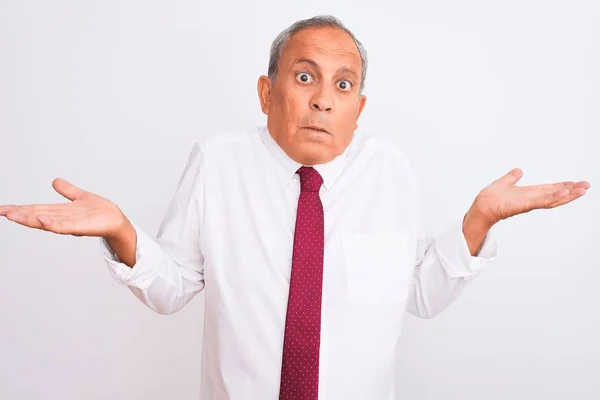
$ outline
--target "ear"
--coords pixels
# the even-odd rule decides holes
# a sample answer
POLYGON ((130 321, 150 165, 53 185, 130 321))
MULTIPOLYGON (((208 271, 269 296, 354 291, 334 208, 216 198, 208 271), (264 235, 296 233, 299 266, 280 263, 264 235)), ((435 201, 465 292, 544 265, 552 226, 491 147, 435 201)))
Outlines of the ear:
MULTIPOLYGON (((358 110, 356 118, 356 122, 358 122, 358 120, 366 104, 366 100, 367 100, 366 96, 362 95, 360 95, 358 110)), ((358 125, 357 123, 355 125, 355 129, 358 129, 358 125)))
POLYGON ((261 108, 264 114, 268 115, 269 111, 271 93, 272 89, 272 83, 271 79, 264 75, 259 78, 257 87, 261 108))

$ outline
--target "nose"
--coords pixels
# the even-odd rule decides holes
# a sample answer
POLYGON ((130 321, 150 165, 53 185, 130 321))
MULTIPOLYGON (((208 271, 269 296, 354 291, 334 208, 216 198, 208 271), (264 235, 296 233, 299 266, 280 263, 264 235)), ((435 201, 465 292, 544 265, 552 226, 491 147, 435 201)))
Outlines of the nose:
POLYGON ((333 110, 333 100, 331 91, 325 88, 321 88, 311 99, 310 106, 312 110, 317 111, 322 111, 329 112, 333 110))
POLYGON ((331 111, 332 109, 332 107, 328 106, 323 102, 317 101, 319 102, 314 102, 311 107, 314 111, 331 111))
POLYGON ((331 107, 324 106, 323 103, 319 102, 315 102, 317 103, 313 103, 312 108, 313 110, 318 111, 331 111, 331 107))

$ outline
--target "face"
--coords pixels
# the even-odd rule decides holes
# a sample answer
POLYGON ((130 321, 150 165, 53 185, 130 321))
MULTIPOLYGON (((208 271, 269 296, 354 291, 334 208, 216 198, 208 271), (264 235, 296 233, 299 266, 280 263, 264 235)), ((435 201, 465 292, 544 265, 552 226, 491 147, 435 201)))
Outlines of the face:
POLYGON ((274 139, 291 158, 300 163, 307 165, 326 163, 342 153, 351 140, 354 132, 357 128, 357 121, 365 105, 366 98, 360 94, 361 61, 358 49, 350 35, 340 29, 319 27, 305 29, 295 34, 288 42, 280 59, 278 73, 274 82, 265 76, 261 76, 258 83, 258 90, 262 110, 267 116, 267 126, 274 139))

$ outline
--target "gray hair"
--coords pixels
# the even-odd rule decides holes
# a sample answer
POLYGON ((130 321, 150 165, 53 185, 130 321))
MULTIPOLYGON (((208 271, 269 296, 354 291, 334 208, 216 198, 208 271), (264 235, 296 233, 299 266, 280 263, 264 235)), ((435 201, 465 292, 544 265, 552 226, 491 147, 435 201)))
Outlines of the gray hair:
POLYGON ((349 29, 348 30, 339 19, 330 15, 322 15, 298 21, 280 33, 273 42, 270 49, 270 55, 268 71, 268 77, 275 81, 279 70, 279 62, 286 45, 293 35, 306 28, 315 27, 328 27, 340 29, 349 34, 354 41, 358 49, 362 66, 360 88, 360 94, 363 91, 366 77, 368 63, 366 51, 362 44, 349 29))

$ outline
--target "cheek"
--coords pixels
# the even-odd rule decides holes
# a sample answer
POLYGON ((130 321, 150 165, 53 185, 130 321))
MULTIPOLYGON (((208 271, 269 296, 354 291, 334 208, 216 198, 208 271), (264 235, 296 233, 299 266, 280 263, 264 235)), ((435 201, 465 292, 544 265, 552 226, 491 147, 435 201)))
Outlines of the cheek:
POLYGON ((338 134, 334 141, 337 149, 341 150, 348 145, 351 140, 355 130, 357 121, 356 117, 358 112, 358 106, 354 104, 349 104, 342 108, 338 108, 339 112, 336 119, 337 130, 338 134))
POLYGON ((290 90, 285 100, 285 106, 290 115, 296 115, 300 114, 304 111, 307 99, 305 101, 306 94, 301 91, 297 90, 290 90))
POLYGON ((353 131, 357 120, 358 106, 355 104, 350 104, 337 108, 339 112, 337 116, 337 122, 339 127, 344 131, 349 130, 353 131))
POLYGON ((272 99, 271 108, 272 112, 270 116, 273 120, 277 121, 277 123, 281 128, 286 129, 290 123, 291 120, 293 120, 293 98, 283 91, 279 91, 272 99))
POLYGON ((344 110, 344 112, 346 119, 350 123, 354 123, 358 112, 358 108, 359 104, 358 103, 353 101, 350 105, 349 103, 344 110))

